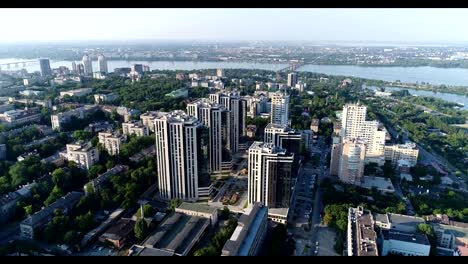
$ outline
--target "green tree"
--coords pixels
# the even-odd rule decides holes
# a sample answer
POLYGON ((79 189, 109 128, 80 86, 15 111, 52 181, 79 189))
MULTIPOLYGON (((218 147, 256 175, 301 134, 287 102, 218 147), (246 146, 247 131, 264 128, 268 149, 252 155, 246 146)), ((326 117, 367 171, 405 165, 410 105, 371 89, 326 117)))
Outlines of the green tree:
POLYGON ((66 232, 63 238, 63 240, 67 245, 72 246, 79 242, 77 232, 74 230, 70 230, 66 232))
POLYGON ((147 236, 148 228, 146 221, 143 219, 139 219, 136 223, 134 229, 135 237, 140 240, 142 240, 147 236))
POLYGON ((89 212, 83 215, 80 215, 76 217, 75 222, 80 231, 86 231, 92 228, 94 224, 93 213, 92 215, 91 211, 87 211, 89 212))
POLYGON ((179 199, 172 199, 170 202, 169 209, 173 211, 180 205, 182 201, 179 199))
POLYGON ((89 179, 93 179, 97 177, 99 174, 104 172, 105 168, 105 167, 100 164, 95 164, 90 167, 88 173, 88 177, 89 179))
POLYGON ((62 191, 59 187, 55 186, 54 187, 48 198, 44 201, 44 205, 47 206, 48 206, 64 195, 62 191))
MULTIPOLYGON (((155 215, 156 211, 150 204, 145 204, 143 207, 144 212, 144 216, 147 217, 151 217, 155 215)), ((141 207, 137 212, 137 217, 140 218, 141 218, 141 207)))
POLYGON ((228 207, 226 205, 221 212, 220 214, 220 218, 221 220, 225 220, 229 218, 230 214, 230 211, 228 207))
POLYGON ((77 130, 73 132, 72 137, 76 140, 89 140, 91 137, 91 133, 87 131, 81 130, 77 130))
POLYGON ((216 249, 212 246, 208 246, 197 250, 194 252, 194 256, 220 256, 217 253, 216 249))
POLYGON ((28 216, 32 214, 33 213, 33 209, 32 205, 30 205, 22 207, 24 208, 25 212, 28 216))

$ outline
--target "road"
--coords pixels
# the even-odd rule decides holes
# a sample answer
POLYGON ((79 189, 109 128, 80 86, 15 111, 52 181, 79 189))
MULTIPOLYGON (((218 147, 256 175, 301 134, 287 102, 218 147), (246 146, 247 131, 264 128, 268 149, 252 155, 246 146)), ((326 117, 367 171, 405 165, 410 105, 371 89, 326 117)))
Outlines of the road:
POLYGON ((403 193, 401 189, 400 185, 398 181, 396 181, 394 185, 395 189, 395 194, 397 195, 405 202, 407 214, 408 215, 414 216, 415 215, 415 211, 409 199, 405 198, 403 193))
POLYGON ((320 184, 323 179, 328 176, 328 169, 326 165, 327 163, 327 156, 329 151, 330 151, 328 147, 326 147, 322 139, 319 143, 321 147, 322 151, 320 158, 320 173, 318 174, 317 185, 317 190, 315 194, 313 209, 312 224, 311 222, 312 227, 312 231, 310 237, 310 242, 312 246, 312 250, 310 252, 311 255, 315 255, 315 252, 320 252, 320 243, 318 235, 321 228, 321 213, 323 205, 322 202, 322 194, 320 188, 320 184), (317 247, 317 241, 319 242, 317 247))
POLYGON ((327 157, 330 150, 324 143, 322 138, 317 141, 316 148, 320 150, 320 161, 318 166, 314 166, 309 163, 305 163, 301 169, 298 178, 298 183, 296 187, 295 198, 293 201, 294 217, 290 224, 289 232, 293 234, 296 240, 296 246, 295 255, 301 256, 328 255, 337 255, 333 249, 334 243, 334 238, 335 234, 333 230, 321 224, 321 212, 323 207, 322 200, 322 194, 320 188, 320 183, 324 178, 328 176, 327 157), (307 187, 314 174, 316 174, 317 188, 314 193, 307 187), (312 211, 309 219, 304 217, 310 212, 310 207, 312 211), (310 222, 310 229, 304 228, 310 222), (313 194, 313 200, 311 199, 313 194))
POLYGON ((424 162, 429 164, 433 161, 439 164, 447 165, 446 166, 448 170, 449 168, 450 172, 448 176, 455 182, 459 184, 460 189, 466 191, 467 187, 465 181, 463 180, 466 176, 462 171, 461 173, 462 175, 462 180, 458 179, 454 174, 454 173, 457 169, 449 163, 442 157, 434 153, 432 153, 423 148, 424 147, 419 144, 417 144, 418 147, 420 151, 421 158, 424 162))
POLYGON ((19 222, 10 223, 7 225, 2 227, 2 228, 0 232, 0 245, 6 244, 7 243, 11 240, 17 239, 20 232, 20 228, 19 223, 21 222, 17 221, 19 222))

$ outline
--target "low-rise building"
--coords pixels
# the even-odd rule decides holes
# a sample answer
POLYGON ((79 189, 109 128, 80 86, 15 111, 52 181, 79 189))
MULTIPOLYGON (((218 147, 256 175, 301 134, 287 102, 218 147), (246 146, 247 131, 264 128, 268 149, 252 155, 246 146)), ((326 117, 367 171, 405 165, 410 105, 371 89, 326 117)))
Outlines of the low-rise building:
POLYGON ((52 128, 55 130, 60 130, 64 124, 70 121, 72 117, 74 117, 78 119, 82 119, 85 118, 86 113, 95 111, 99 108, 97 106, 93 106, 85 105, 87 106, 79 107, 77 108, 72 110, 51 115, 51 120, 52 128))
POLYGON ((85 143, 78 142, 74 144, 66 144, 67 154, 67 160, 75 162, 77 166, 88 170, 90 167, 99 161, 99 154, 97 148, 91 146, 91 142, 85 143))
POLYGON ((288 221, 289 213, 289 208, 269 208, 268 213, 268 219, 276 223, 278 223, 286 225, 288 221))
POLYGON ((383 237, 382 256, 386 256, 390 254, 409 256, 429 256, 431 246, 428 239, 426 235, 419 233, 412 233, 402 232, 391 230, 382 230, 383 237))
POLYGON ((23 110, 11 110, 7 111, 2 114, 0 114, 0 121, 4 124, 8 126, 15 126, 19 125, 32 123, 39 122, 41 118, 41 114, 38 108, 34 107, 36 108, 31 108, 29 109, 27 108, 23 110))
POLYGON ((113 132, 99 132, 98 135, 99 142, 104 148, 108 153, 108 154, 112 156, 117 155, 120 153, 120 149, 123 142, 124 143, 126 139, 126 136, 113 132))
POLYGON ((389 230, 395 230, 401 232, 415 233, 419 224, 425 223, 425 219, 418 217, 392 213, 380 214, 375 213, 374 215, 375 221, 375 225, 382 229, 389 230))
POLYGON ((155 119, 160 116, 167 113, 162 112, 152 111, 148 111, 145 113, 140 115, 140 118, 143 125, 149 129, 149 131, 154 132, 155 130, 155 119))
POLYGON ((55 210, 57 209, 61 211, 61 213, 66 215, 81 198, 84 194, 80 192, 71 192, 66 195, 60 198, 53 203, 41 210, 35 213, 24 220, 20 224, 21 237, 25 238, 34 239, 34 234, 37 229, 43 226, 48 223, 53 219, 55 210))
POLYGON ((182 213, 174 212, 171 216, 165 219, 158 227, 153 234, 150 235, 142 244, 143 247, 157 249, 178 256, 186 256, 192 249, 202 238, 209 228, 210 224, 210 220, 204 217, 187 215, 182 213))
POLYGON ((133 235, 135 223, 134 221, 130 219, 123 218, 119 220, 106 231, 99 237, 99 241, 103 242, 108 242, 112 244, 115 248, 120 249, 125 246, 127 242, 131 237, 133 235))
POLYGON ((20 91, 19 94, 23 96, 38 96, 43 94, 44 93, 43 91, 29 90, 23 90, 25 91, 20 91))
POLYGON ((369 189, 375 188, 379 191, 383 193, 394 193, 395 189, 390 179, 389 178, 372 176, 363 176, 362 180, 363 181, 356 185, 358 185, 361 187, 369 189))
POLYGON ((254 203, 241 215, 238 221, 238 225, 229 239, 225 244, 222 250, 222 256, 255 256, 259 253, 265 238, 267 231, 267 224, 268 208, 259 203, 254 203))
POLYGON ((361 206, 357 208, 349 208, 348 215, 347 242, 347 256, 378 256, 377 241, 377 234, 374 229, 374 221, 372 213, 368 210, 363 209, 361 206))
POLYGON ((73 97, 80 97, 88 95, 92 93, 92 88, 79 88, 81 89, 77 89, 66 91, 64 91, 60 92, 60 97, 68 96, 73 97))
POLYGON ((33 184, 28 184, 13 192, 11 192, 7 194, 0 197, 0 223, 4 223, 8 221, 13 215, 16 207, 17 202, 21 200, 23 198, 32 196, 31 195, 31 188, 37 183, 31 183, 33 184))
POLYGON ((0 160, 5 160, 6 158, 6 144, 0 144, 0 160))
POLYGON ((249 125, 246 127, 247 131, 247 137, 254 138, 256 133, 257 127, 258 126, 253 125, 249 125))
POLYGON ((123 133, 124 135, 128 135, 145 136, 149 135, 149 132, 147 127, 143 126, 143 123, 142 125, 141 121, 132 120, 132 121, 122 123, 122 127, 123 133))
POLYGON ((319 119, 312 119, 310 126, 310 130, 311 130, 316 133, 318 133, 320 121, 319 119))
POLYGON ((118 99, 118 94, 114 93, 110 93, 108 94, 95 94, 94 96, 95 102, 99 104, 99 103, 103 103, 112 102, 118 99))
POLYGON ((385 148, 385 160, 388 161, 392 162, 395 166, 398 164, 398 160, 407 160, 412 168, 413 167, 415 166, 417 162, 419 151, 415 143, 411 142, 408 142, 404 144, 386 145, 385 148))
POLYGON ((212 226, 214 226, 217 222, 218 221, 217 216, 217 209, 211 207, 206 204, 196 203, 192 203, 184 202, 181 204, 176 208, 175 207, 175 212, 182 213, 188 215, 200 217, 203 217, 209 219, 212 226))
POLYGON ((85 194, 87 195, 92 192, 96 192, 99 191, 101 185, 108 181, 110 177, 110 176, 118 174, 128 170, 128 166, 122 165, 117 165, 112 168, 108 170, 107 171, 96 178, 87 183, 84 187, 85 194))

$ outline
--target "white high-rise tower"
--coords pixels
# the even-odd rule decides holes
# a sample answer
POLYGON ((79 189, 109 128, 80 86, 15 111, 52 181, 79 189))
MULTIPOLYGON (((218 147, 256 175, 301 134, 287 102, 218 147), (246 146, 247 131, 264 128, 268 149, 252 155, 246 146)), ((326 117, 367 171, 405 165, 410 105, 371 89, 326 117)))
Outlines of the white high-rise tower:
POLYGON ((92 75, 93 71, 92 66, 92 62, 90 57, 87 54, 83 56, 82 61, 84 68, 84 74, 87 75, 92 75))
POLYGON ((108 68, 107 61, 106 57, 102 54, 101 53, 98 57, 98 68, 99 72, 108 73, 108 68))

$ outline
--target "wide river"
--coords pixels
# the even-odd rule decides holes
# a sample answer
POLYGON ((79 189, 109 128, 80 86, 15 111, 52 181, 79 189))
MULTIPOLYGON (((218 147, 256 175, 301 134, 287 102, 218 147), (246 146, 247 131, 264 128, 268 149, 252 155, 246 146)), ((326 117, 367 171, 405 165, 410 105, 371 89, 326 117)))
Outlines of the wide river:
MULTIPOLYGON (((351 76, 376 80, 410 82, 408 83, 424 82, 434 84, 457 85, 468 86, 468 69, 455 68, 415 67, 366 67, 346 65, 347 66, 335 65, 312 65, 308 64, 298 68, 298 71, 321 73, 331 75, 351 76)), ((167 70, 183 70, 214 69, 219 68, 232 69, 236 68, 243 69, 256 69, 271 70, 275 71, 288 66, 288 64, 283 64, 243 62, 205 62, 183 61, 140 61, 110 60, 108 63, 108 69, 112 72, 114 68, 125 67, 130 67, 130 65, 139 63, 148 65, 150 69, 167 70)), ((465 104, 465 110, 468 106, 468 97, 444 93, 434 93, 429 91, 425 91, 408 89, 411 94, 422 96, 434 96, 449 101, 465 104)), ((51 67, 56 68, 60 66, 66 66, 71 68, 72 61, 51 61, 51 67)), ((26 68, 28 72, 39 71, 39 63, 26 64, 26 68)), ((24 59, 9 58, 5 59, 0 59, 0 65, 5 63, 27 61, 29 61, 24 59)), ((93 60, 93 69, 97 69, 97 61, 93 60)), ((0 69, 7 69, 4 65, 0 69)), ((10 69, 16 69, 12 65, 10 69)))

